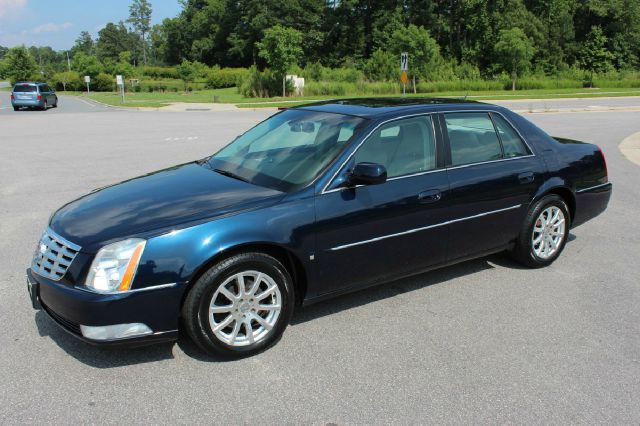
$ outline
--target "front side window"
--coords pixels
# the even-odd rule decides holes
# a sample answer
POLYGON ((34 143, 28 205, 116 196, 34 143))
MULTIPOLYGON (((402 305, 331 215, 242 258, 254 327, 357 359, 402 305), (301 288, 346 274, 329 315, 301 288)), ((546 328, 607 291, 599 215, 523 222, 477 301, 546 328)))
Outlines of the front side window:
POLYGON ((502 159, 502 149, 492 121, 488 113, 446 113, 445 119, 451 151, 451 162, 453 166, 484 162, 502 159))
POLYGON ((311 111, 299 109, 290 109, 273 116, 246 132, 210 158, 207 163, 213 170, 258 185, 270 187, 282 191, 290 191, 307 185, 327 167, 357 133, 364 123, 365 119, 339 114, 311 111))
POLYGON ((380 164, 386 167, 389 178, 436 169, 436 147, 431 116, 423 116, 414 118, 398 120, 383 125, 371 134, 355 154, 354 159, 355 163, 368 162, 380 164))

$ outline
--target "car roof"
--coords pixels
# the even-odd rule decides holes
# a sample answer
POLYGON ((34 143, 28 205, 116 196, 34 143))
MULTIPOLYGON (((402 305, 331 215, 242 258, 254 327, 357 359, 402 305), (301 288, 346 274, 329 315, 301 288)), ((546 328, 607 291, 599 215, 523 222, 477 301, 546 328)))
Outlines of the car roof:
POLYGON ((481 107, 496 107, 492 105, 470 100, 451 98, 425 98, 411 97, 407 98, 391 97, 383 98, 362 98, 340 99, 317 102, 296 107, 293 109, 301 109, 343 114, 367 118, 378 118, 383 116, 409 113, 414 112, 421 112, 427 110, 438 110, 449 109, 445 107, 456 107, 453 109, 465 109, 465 106, 471 109, 485 109, 481 107))

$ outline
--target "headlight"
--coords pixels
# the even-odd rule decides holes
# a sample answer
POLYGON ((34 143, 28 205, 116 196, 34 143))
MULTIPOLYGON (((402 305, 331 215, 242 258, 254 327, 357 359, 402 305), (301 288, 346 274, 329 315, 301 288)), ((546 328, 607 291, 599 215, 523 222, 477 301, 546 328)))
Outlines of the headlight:
POLYGON ((119 291, 126 291, 130 289, 140 258, 145 246, 146 241, 141 239, 129 239, 108 245, 102 248, 97 254, 91 265, 85 285, 95 291, 107 293, 119 291))

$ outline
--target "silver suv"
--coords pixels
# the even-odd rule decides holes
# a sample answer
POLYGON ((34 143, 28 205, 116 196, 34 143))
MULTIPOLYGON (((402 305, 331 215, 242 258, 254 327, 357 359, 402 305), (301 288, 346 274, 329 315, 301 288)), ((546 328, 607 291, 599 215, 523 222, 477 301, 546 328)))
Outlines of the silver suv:
POLYGON ((55 90, 51 89, 46 83, 38 82, 19 82, 14 85, 11 95, 11 101, 14 111, 18 111, 21 107, 34 108, 45 110, 49 107, 56 108, 58 104, 58 99, 55 90))

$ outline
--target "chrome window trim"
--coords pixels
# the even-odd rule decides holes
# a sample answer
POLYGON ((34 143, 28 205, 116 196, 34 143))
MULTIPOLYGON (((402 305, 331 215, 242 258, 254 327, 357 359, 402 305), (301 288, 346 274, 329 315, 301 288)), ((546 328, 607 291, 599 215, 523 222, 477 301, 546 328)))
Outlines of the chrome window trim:
POLYGON ((607 186, 607 185, 611 185, 611 182, 607 182, 605 183, 589 187, 576 190, 577 193, 581 193, 596 189, 607 186))
POLYGON ((75 286, 76 289, 94 294, 105 295, 127 294, 140 292, 151 291, 160 289, 173 287, 177 285, 177 283, 166 283, 168 284, 163 284, 141 288, 131 289, 124 291, 118 291, 102 292, 98 291, 86 286, 75 286))
POLYGON ((397 233, 384 235, 367 240, 341 245, 329 249, 326 251, 337 251, 356 246, 379 241, 386 239, 409 234, 435 228, 459 222, 482 217, 502 212, 516 209, 521 207, 522 204, 512 206, 501 209, 485 212, 471 216, 451 220, 423 227, 413 229, 397 233))
MULTIPOLYGON (((398 176, 388 179, 388 181, 404 178, 413 177, 429 173, 437 172, 478 165, 533 157, 537 157, 534 151, 519 130, 505 115, 498 111, 493 109, 482 109, 480 110, 451 110, 424 112, 395 117, 387 120, 380 123, 370 131, 356 147, 352 153, 347 157, 325 185, 318 195, 340 191, 346 189, 345 187, 335 188, 328 190, 327 189, 334 181, 337 176, 362 145, 379 127, 390 122, 402 119, 421 116, 451 113, 494 113, 500 115, 515 131, 524 143, 531 154, 524 156, 506 158, 477 163, 471 163, 463 165, 451 167, 446 167, 409 175, 398 176)), ((435 124, 432 118, 432 127, 434 127, 434 138, 435 136, 435 124)), ((351 188, 357 188, 364 185, 358 185, 351 188)))

